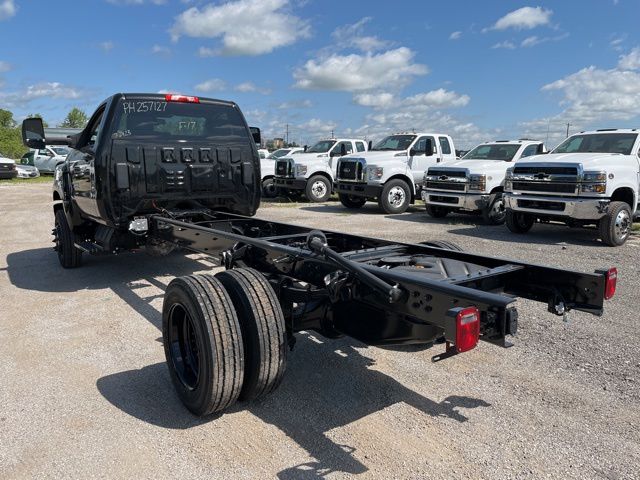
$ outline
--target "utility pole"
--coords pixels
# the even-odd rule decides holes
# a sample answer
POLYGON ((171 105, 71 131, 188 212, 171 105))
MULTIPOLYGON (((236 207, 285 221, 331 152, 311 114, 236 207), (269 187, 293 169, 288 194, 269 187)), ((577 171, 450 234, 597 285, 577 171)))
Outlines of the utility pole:
POLYGON ((571 125, 568 121, 567 123, 566 135, 567 139, 569 135, 569 128, 571 125))
POLYGON ((332 128, 331 133, 331 137, 333 140, 334 136, 334 131, 332 128))
POLYGON ((289 143, 289 125, 287 122, 286 127, 286 135, 285 135, 287 147, 289 143))

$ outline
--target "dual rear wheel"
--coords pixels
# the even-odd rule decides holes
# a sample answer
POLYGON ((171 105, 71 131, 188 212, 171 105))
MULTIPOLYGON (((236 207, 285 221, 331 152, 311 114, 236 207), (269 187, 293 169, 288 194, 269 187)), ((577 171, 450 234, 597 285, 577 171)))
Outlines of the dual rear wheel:
POLYGON ((195 415, 202 416, 221 411, 229 407, 238 400, 252 400, 271 393, 281 382, 287 363, 287 338, 283 313, 272 287, 263 275, 249 267, 221 272, 216 275, 195 275, 176 278, 168 285, 163 306, 163 335, 165 354, 172 382, 182 402, 195 415))

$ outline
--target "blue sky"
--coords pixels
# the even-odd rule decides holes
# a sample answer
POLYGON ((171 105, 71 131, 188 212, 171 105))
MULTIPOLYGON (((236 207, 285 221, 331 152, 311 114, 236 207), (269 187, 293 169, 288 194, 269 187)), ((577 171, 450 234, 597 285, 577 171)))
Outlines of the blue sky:
POLYGON ((234 100, 240 105, 251 125, 260 126, 268 137, 283 136, 288 123, 290 139, 308 144, 330 133, 376 139, 396 131, 416 129, 450 133, 460 148, 495 138, 535 137, 548 140, 552 146, 564 137, 567 121, 571 131, 594 127, 640 127, 640 4, 639 0, 491 1, 426 1, 240 0, 224 1, 172 0, 94 0, 72 1, 0 0, 0 108, 11 109, 18 119, 39 111, 51 125, 60 122, 71 107, 78 106, 90 114, 99 101, 117 91, 170 91, 234 100))

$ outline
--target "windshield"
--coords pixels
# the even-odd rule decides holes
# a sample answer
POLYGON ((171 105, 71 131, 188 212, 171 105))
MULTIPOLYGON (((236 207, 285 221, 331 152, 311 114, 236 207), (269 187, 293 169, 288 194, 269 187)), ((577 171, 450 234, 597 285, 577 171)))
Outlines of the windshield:
POLYGON ((626 155, 630 154, 638 134, 626 133, 604 133, 602 134, 593 134, 575 135, 569 138, 559 145, 552 153, 618 153, 626 155))
POLYGON ((469 161, 469 159, 490 160, 494 160, 511 161, 514 157, 521 146, 518 144, 494 144, 490 145, 481 145, 476 147, 461 158, 469 161))
POLYGON ((34 164, 34 152, 28 152, 23 155, 20 160, 20 164, 25 165, 29 165, 33 166, 34 164))
POLYGON ((278 149, 270 154, 267 158, 271 159, 275 159, 280 158, 288 154, 291 150, 292 149, 278 149))
POLYGON ((306 149, 306 153, 327 153, 336 142, 336 140, 323 140, 325 141, 320 141, 318 142, 310 148, 306 149))
POLYGON ((192 103, 172 102, 143 99, 121 99, 116 109, 115 126, 112 139, 130 137, 169 141, 213 140, 217 143, 233 143, 246 140, 249 136, 249 131, 237 108, 231 105, 211 103, 192 103))
POLYGON ((417 135, 393 135, 385 138, 374 146, 371 150, 377 151, 394 150, 404 150, 408 149, 411 144, 415 139, 417 135))
POLYGON ((60 156, 68 155, 69 151, 69 149, 65 147, 60 147, 57 146, 53 147, 49 147, 58 155, 62 155, 60 156))

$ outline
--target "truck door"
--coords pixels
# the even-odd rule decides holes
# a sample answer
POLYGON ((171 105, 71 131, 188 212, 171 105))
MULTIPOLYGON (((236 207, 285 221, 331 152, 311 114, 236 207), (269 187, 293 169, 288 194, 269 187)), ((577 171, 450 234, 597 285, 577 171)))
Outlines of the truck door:
POLYGON ((334 178, 337 176, 337 166, 339 155, 342 149, 342 145, 344 145, 346 155, 353 153, 354 149, 353 145, 351 141, 342 141, 336 143, 332 148, 329 153, 329 166, 331 171, 334 178))
POLYGON ((415 184, 420 185, 422 181, 425 171, 431 166, 437 163, 439 158, 437 146, 435 142, 435 138, 431 136, 420 136, 415 142, 413 146, 409 151, 409 165, 415 184), (433 155, 429 156, 425 154, 427 139, 430 139, 433 147, 433 155))
POLYGON ((446 161, 456 160, 455 152, 452 147, 448 137, 444 136, 439 136, 438 138, 440 149, 441 154, 440 159, 441 162, 446 161))
POLYGON ((34 150, 34 164, 37 168, 42 170, 46 172, 52 171, 53 167, 51 166, 54 153, 49 149, 45 147, 44 149, 34 150))
POLYGON ((99 216, 96 198, 96 181, 95 170, 96 142, 102 122, 103 116, 105 109, 105 105, 102 105, 92 116, 85 131, 82 135, 83 141, 83 145, 77 145, 79 155, 74 155, 72 158, 77 161, 69 168, 73 186, 72 190, 75 202, 82 211, 91 216, 99 216))

